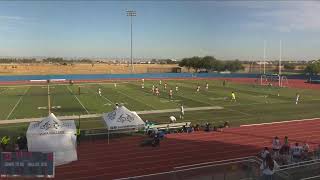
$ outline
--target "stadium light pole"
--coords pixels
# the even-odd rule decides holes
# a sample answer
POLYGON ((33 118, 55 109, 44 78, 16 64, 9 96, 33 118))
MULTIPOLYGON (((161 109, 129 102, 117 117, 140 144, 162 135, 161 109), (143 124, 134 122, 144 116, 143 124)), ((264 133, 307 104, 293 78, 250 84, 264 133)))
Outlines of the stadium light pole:
POLYGON ((126 12, 128 17, 129 16, 130 17, 131 29, 131 73, 133 73, 133 64, 132 49, 132 44, 133 46, 132 39, 132 17, 135 16, 136 16, 136 11, 132 10, 127 10, 126 12))
POLYGON ((264 39, 264 61, 263 65, 264 63, 263 68, 263 72, 265 75, 265 67, 266 59, 265 61, 266 55, 266 42, 264 39))
POLYGON ((280 40, 280 50, 279 65, 279 87, 281 87, 281 68, 282 54, 282 40, 280 40))

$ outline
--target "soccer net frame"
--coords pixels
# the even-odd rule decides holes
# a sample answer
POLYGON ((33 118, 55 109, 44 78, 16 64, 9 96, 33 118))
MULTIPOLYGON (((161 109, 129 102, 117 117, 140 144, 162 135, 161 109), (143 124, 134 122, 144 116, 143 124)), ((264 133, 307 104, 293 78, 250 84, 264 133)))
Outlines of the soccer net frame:
POLYGON ((258 78, 256 79, 256 83, 262 85, 266 86, 267 85, 272 86, 274 85, 280 87, 288 87, 289 83, 287 78, 286 76, 276 75, 270 75, 264 74, 262 75, 258 78))

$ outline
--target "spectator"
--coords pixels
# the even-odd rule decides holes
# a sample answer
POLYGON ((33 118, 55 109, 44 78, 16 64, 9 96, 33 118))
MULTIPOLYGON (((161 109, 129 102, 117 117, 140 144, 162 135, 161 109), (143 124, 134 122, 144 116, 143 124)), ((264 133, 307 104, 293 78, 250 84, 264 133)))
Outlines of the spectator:
POLYGON ((267 154, 267 155, 265 159, 262 163, 260 167, 260 168, 262 171, 263 176, 264 180, 272 180, 273 178, 273 176, 275 172, 275 170, 279 169, 279 165, 272 159, 270 154, 267 154))
POLYGON ((268 147, 264 147, 264 148, 261 153, 261 158, 264 159, 265 159, 268 154, 270 154, 269 149, 268 147))
POLYGON ((315 157, 318 159, 320 159, 320 143, 317 148, 315 150, 315 157))
POLYGON ((6 136, 3 136, 1 140, 1 146, 3 151, 6 151, 7 144, 8 146, 10 142, 10 137, 6 136))
POLYGON ((275 156, 278 157, 279 157, 279 153, 281 146, 281 144, 279 138, 276 136, 273 140, 272 145, 273 151, 275 156))
POLYGON ((187 132, 187 129, 185 125, 183 125, 182 130, 182 132, 187 132))
POLYGON ((194 128, 194 131, 199 131, 200 129, 200 125, 198 124, 196 124, 194 128))
POLYGON ((308 142, 305 142, 302 148, 302 158, 303 160, 307 160, 309 156, 309 152, 310 148, 308 144, 306 143, 308 142))
POLYGON ((289 154, 290 148, 290 146, 289 141, 287 136, 285 136, 284 141, 284 143, 282 147, 284 149, 282 149, 284 153, 285 154, 289 154))
POLYGON ((158 134, 155 134, 153 139, 152 144, 153 147, 160 146, 160 138, 158 134))
POLYGON ((224 128, 229 128, 230 126, 228 121, 227 120, 224 124, 224 128))
POLYGON ((293 161, 299 161, 301 160, 302 152, 302 148, 303 147, 299 146, 299 143, 295 143, 295 144, 291 149, 293 161))
POLYGON ((204 131, 209 132, 210 130, 210 123, 207 123, 206 122, 205 127, 204 131))
POLYGON ((188 133, 190 133, 194 131, 194 126, 192 125, 191 124, 188 128, 188 133))

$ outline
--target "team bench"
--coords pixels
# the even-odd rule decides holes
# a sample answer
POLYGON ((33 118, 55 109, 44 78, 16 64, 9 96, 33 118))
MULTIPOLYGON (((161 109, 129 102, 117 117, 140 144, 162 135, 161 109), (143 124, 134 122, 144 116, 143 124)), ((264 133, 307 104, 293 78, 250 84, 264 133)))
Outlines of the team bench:
POLYGON ((188 127, 186 128, 190 127, 191 123, 192 122, 180 122, 182 123, 177 123, 163 124, 153 125, 147 126, 145 130, 146 132, 151 131, 155 130, 153 129, 164 130, 170 131, 173 130, 177 130, 183 128, 183 126, 188 127))

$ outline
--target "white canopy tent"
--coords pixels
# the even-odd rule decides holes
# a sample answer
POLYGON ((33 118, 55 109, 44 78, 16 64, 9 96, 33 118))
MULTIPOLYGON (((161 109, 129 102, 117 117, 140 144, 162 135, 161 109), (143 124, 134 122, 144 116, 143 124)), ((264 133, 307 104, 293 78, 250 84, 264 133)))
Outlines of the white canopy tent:
POLYGON ((129 110, 125 107, 124 106, 120 106, 113 111, 108 113, 104 113, 103 115, 103 119, 105 122, 108 132, 108 142, 109 140, 109 133, 110 131, 114 131, 121 130, 129 132, 130 131, 138 131, 139 129, 143 129, 145 125, 145 122, 140 118, 136 112, 133 112, 129 110))
POLYGON ((77 160, 76 141, 76 127, 74 121, 72 120, 61 121, 56 118, 54 114, 51 113, 48 117, 39 122, 31 122, 28 129, 26 134, 28 143, 28 151, 33 152, 54 152, 54 161, 56 166, 69 163, 77 160))

